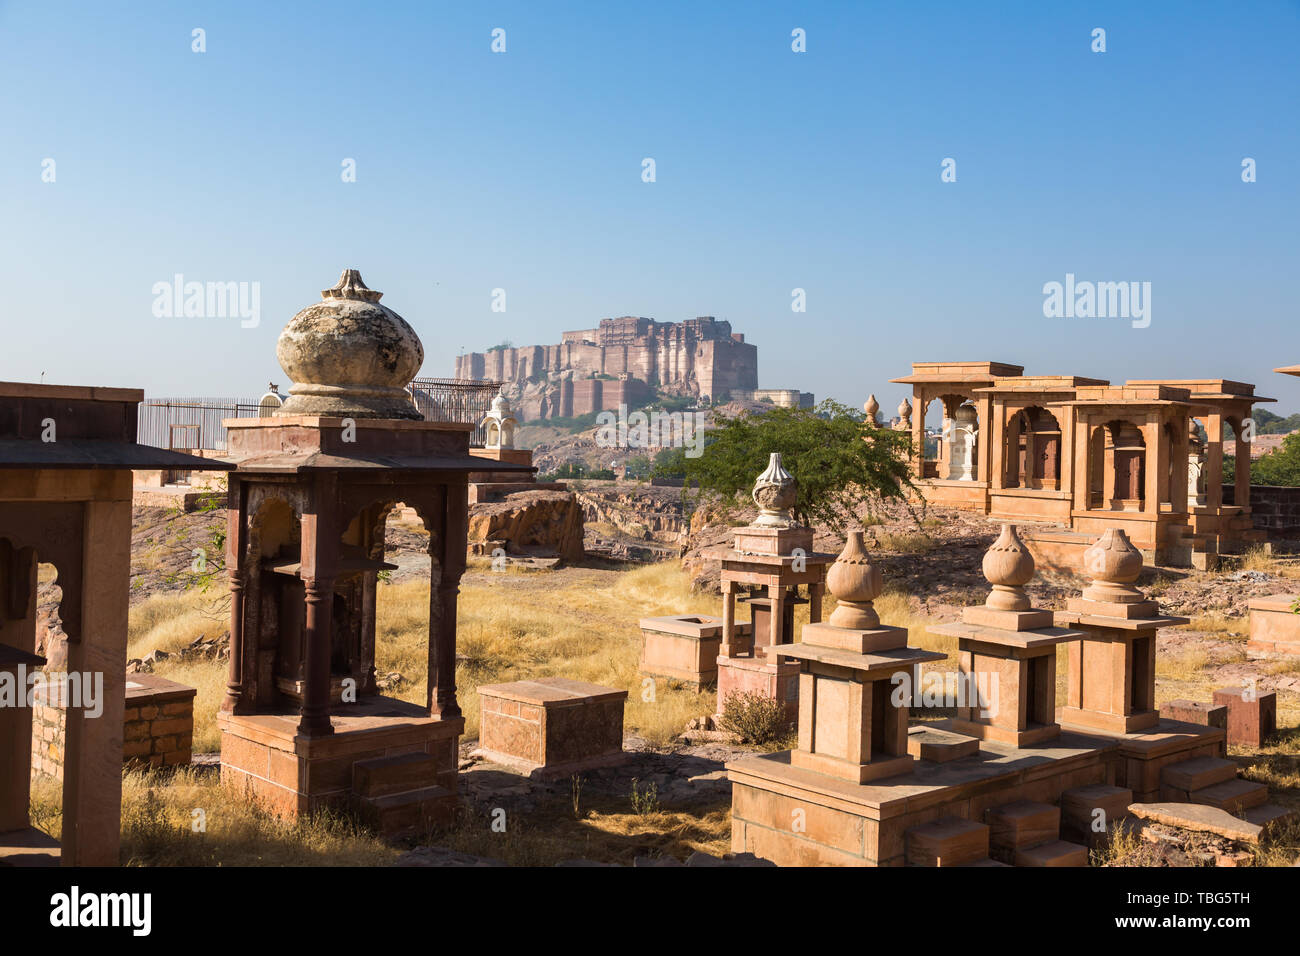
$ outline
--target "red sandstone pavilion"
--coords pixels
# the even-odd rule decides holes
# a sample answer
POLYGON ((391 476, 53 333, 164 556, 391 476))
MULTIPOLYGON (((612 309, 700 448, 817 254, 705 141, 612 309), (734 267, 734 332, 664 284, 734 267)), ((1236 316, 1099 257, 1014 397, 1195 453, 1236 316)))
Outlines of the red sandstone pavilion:
POLYGON ((1174 566, 1214 567, 1220 554, 1238 553, 1265 536, 1252 527, 1250 503, 1250 457, 1245 425, 1255 404, 1275 400, 1255 395, 1254 385, 1226 380, 1135 380, 1113 386, 1107 380, 1070 376, 1025 375, 1021 366, 998 362, 914 362, 911 375, 891 381, 913 386, 913 401, 900 407, 900 426, 913 432, 915 478, 927 502, 981 512, 997 519, 1039 523, 1020 532, 1043 565, 1073 566, 1082 552, 1107 528, 1122 528, 1147 561, 1174 566), (1236 439, 1234 503, 1224 502, 1223 445, 1225 424, 1236 439), (926 455, 927 412, 937 399, 943 424, 935 456, 926 455))
MULTIPOLYGON (((470 424, 424 421, 404 388, 423 363, 423 345, 404 319, 379 303, 380 293, 367 288, 355 270, 346 270, 337 285, 291 319, 279 338, 276 357, 295 384, 287 401, 271 418, 228 419, 230 458, 238 465, 229 482, 227 558, 232 593, 230 678, 221 713, 223 782, 248 794, 279 814, 294 816, 329 806, 351 805, 389 834, 447 819, 456 803, 457 744, 464 725, 455 684, 456 612, 459 581, 465 568, 469 474, 483 470, 483 459, 469 454, 470 424), (375 672, 375 599, 378 573, 395 566, 383 562, 385 518, 400 501, 416 511, 430 535, 431 573, 427 703, 422 707, 378 694, 375 672)), ((502 459, 492 465, 494 474, 530 473, 530 467, 502 459)))

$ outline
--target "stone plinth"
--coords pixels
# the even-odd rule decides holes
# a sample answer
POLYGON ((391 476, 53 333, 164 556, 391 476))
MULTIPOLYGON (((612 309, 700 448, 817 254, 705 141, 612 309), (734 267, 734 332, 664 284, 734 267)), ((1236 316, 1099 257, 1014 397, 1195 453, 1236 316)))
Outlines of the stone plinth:
POLYGON ((1165 702, 1160 708, 1160 716, 1164 719, 1196 724, 1227 730, 1227 707, 1199 701, 1177 699, 1165 702))
POLYGON ((1161 719, 1155 705, 1155 667, 1156 635, 1159 628, 1189 623, 1187 618, 1160 615, 1158 606, 1133 585, 1142 569, 1142 557, 1121 528, 1110 527, 1083 555, 1083 570, 1092 580, 1081 597, 1068 599, 1066 611, 1055 613, 1055 624, 1084 632, 1084 636, 1070 645, 1067 703, 1058 716, 1061 723, 1122 735, 1154 728, 1161 719))
MULTIPOLYGON (((718 651, 722 640, 723 618, 707 615, 676 615, 641 619, 642 645, 639 673, 680 683, 691 689, 698 690, 716 684, 718 651)), ((750 625, 742 624, 737 626, 738 633, 747 635, 750 625)))
MULTIPOLYGON (((1056 718, 1056 670, 1057 644, 1083 637, 1082 632, 1049 626, 1020 631, 963 622, 933 627, 931 632, 958 637, 958 663, 965 699, 958 702, 951 730, 983 740, 994 740, 1024 748, 1054 738, 1061 733, 1056 718)), ((988 608, 970 608, 977 620, 986 618, 988 608)))
POLYGON ((1159 616, 1142 619, 1127 619, 1088 614, 1076 609, 1084 601, 1072 598, 1069 611, 1056 613, 1056 623, 1084 632, 1084 637, 1069 646, 1067 690, 1067 705, 1059 710, 1058 719, 1062 724, 1119 734, 1133 733, 1155 727, 1160 718, 1154 698, 1156 632, 1161 627, 1189 623, 1186 617, 1159 616))
POLYGON ((586 769, 613 764, 623 759, 622 742, 626 691, 560 677, 550 677, 480 687, 480 745, 476 753, 490 760, 534 777, 561 777, 586 769))
POLYGON ((1213 701, 1216 706, 1225 706, 1227 710, 1227 744, 1258 749, 1276 730, 1276 715, 1277 705, 1276 692, 1263 692, 1234 687, 1216 689, 1213 693, 1213 701))
POLYGON ((944 654, 906 647, 907 629, 884 626, 868 630, 843 628, 828 624, 806 625, 801 643, 779 649, 779 655, 797 660, 800 665, 799 746, 790 755, 790 765, 859 783, 906 773, 914 760, 908 748, 908 705, 896 703, 894 675, 902 674, 909 678, 919 664, 944 659, 944 654))
POLYGON ((916 759, 907 773, 862 784, 792 765, 790 752, 749 756, 726 764, 733 785, 732 852, 750 852, 783 866, 904 866, 906 830, 950 815, 981 821, 985 811, 1017 800, 1057 803, 1068 789, 1107 781, 1117 756, 1114 743, 1104 738, 1064 733, 1059 738, 1029 752, 988 740, 980 745, 980 756, 940 763, 916 759), (801 819, 803 828, 796 831, 790 823, 801 819))
POLYGON ((795 663, 770 660, 765 657, 730 657, 721 655, 716 658, 717 672, 717 699, 718 717, 722 714, 727 699, 733 695, 753 694, 784 702, 787 719, 792 723, 797 720, 799 701, 799 666, 795 663))
POLYGON ((246 794, 277 815, 292 818, 327 807, 351 806, 368 816, 378 817, 381 831, 394 832, 449 819, 456 804, 457 742, 465 721, 430 717, 426 708, 391 698, 372 696, 330 715, 332 733, 306 736, 298 731, 299 715, 292 709, 280 714, 239 715, 219 712, 218 721, 222 731, 221 783, 246 794), (376 785, 375 761, 388 768, 386 786, 376 785), (401 819, 392 820, 389 810, 400 810, 401 819))
POLYGON ((735 529, 733 541, 733 550, 740 554, 773 556, 790 555, 797 547, 807 553, 812 551, 813 533, 811 529, 800 527, 783 528, 765 527, 756 527, 752 525, 735 529))
POLYGON ((1291 610, 1300 599, 1295 595, 1281 595, 1249 600, 1249 638, 1246 649, 1257 656, 1287 656, 1300 655, 1300 615, 1291 610))

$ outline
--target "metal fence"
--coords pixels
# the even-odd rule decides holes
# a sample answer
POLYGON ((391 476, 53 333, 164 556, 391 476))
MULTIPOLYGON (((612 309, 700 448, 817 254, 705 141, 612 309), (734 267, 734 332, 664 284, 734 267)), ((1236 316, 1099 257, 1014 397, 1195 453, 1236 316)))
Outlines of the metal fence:
MULTIPOLYGON (((259 400, 234 398, 163 398, 143 401, 138 408, 138 442, 160 448, 219 451, 227 449, 227 431, 220 422, 226 418, 259 417, 259 400)), ((500 386, 501 382, 429 378, 417 378, 408 387, 415 405, 427 421, 468 423, 476 426, 470 437, 471 446, 482 446, 485 441, 485 430, 480 424, 500 386)))
POLYGON ((155 447, 194 450, 224 450, 227 446, 227 430, 221 425, 223 418, 258 417, 259 409, 257 400, 229 398, 164 398, 143 401, 138 408, 138 423, 137 442, 155 447))
POLYGON ((470 438, 470 446, 481 447, 485 444, 485 430, 481 423, 502 383, 493 381, 432 378, 416 378, 408 387, 417 408, 426 421, 469 423, 475 426, 470 438))

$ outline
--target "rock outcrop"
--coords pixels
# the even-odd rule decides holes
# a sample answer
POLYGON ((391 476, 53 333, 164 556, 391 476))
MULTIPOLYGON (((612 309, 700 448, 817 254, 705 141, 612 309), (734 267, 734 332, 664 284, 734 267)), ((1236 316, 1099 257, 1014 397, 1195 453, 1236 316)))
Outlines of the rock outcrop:
POLYGON ((470 507, 468 535, 471 549, 476 553, 490 555, 498 546, 508 555, 536 557, 558 557, 567 564, 581 560, 584 554, 583 539, 584 530, 582 509, 572 492, 534 490, 509 494, 501 501, 474 504, 470 507))

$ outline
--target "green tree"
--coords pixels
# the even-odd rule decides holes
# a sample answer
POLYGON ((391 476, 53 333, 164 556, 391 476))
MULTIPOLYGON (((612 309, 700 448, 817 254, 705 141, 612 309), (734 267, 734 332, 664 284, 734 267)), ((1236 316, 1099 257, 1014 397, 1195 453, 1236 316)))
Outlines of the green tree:
POLYGON ((1286 436, 1280 448, 1251 462, 1251 483, 1255 485, 1290 486, 1300 486, 1300 431, 1286 436))
POLYGON ((906 500, 906 493, 912 486, 909 464, 911 434, 868 425, 861 413, 828 399, 813 408, 777 408, 725 418, 715 415, 701 455, 689 458, 682 448, 656 460, 656 475, 684 474, 687 489, 695 486, 697 496, 730 507, 746 503, 756 477, 766 468, 770 452, 781 452, 785 467, 799 483, 795 515, 804 524, 819 524, 841 532, 856 519, 856 512, 864 506, 869 512, 883 499, 906 500))

